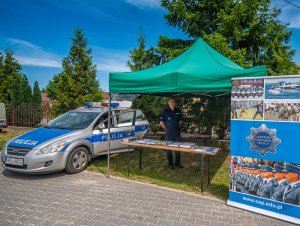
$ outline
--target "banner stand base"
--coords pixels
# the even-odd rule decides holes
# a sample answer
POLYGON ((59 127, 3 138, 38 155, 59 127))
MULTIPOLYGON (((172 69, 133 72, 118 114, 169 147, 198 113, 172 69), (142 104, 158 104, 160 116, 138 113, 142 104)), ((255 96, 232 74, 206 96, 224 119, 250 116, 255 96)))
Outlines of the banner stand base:
POLYGON ((285 221, 299 225, 300 225, 300 219, 298 218, 288 216, 281 214, 280 214, 266 210, 265 210, 251 206, 228 200, 227 200, 226 204, 229 206, 230 206, 242 209, 248 211, 260 214, 269 217, 285 221))

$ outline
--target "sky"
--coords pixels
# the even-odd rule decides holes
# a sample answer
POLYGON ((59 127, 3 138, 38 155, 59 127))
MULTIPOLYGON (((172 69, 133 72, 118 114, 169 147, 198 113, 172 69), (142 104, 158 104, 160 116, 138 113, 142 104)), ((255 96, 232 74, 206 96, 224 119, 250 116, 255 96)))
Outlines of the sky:
MULTIPOLYGON (((129 51, 137 45, 137 35, 140 27, 143 27, 147 40, 147 46, 155 46, 160 35, 164 35, 173 38, 187 39, 187 36, 176 28, 168 26, 164 18, 165 10, 160 5, 160 0, 42 0, 0 0, 0 51, 7 49, 13 50, 16 59, 21 63, 23 68, 22 72, 27 76, 31 84, 38 80, 41 88, 45 87, 55 74, 61 72, 61 61, 68 53, 75 28, 82 28, 88 40, 89 46, 92 50, 93 61, 97 66, 97 77, 103 90, 108 90, 108 72, 117 72, 130 71, 126 65, 129 58, 129 51)), ((295 61, 300 64, 300 9, 282 0, 271 0, 272 4, 280 8, 282 13, 279 19, 285 23, 290 23, 289 27, 293 32, 290 44, 296 50, 295 61)), ((288 0, 291 2, 300 5, 300 0, 288 0)))

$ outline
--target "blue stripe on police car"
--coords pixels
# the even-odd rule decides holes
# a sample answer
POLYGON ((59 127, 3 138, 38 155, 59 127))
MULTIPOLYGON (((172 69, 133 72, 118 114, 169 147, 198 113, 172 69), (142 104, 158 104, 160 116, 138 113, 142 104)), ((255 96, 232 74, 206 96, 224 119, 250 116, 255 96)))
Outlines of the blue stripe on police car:
POLYGON ((149 128, 149 125, 136 125, 135 127, 135 131, 138 132, 143 131, 149 128))
POLYGON ((75 130, 67 130, 53 129, 43 128, 40 128, 33 130, 22 135, 11 141, 8 145, 10 147, 15 147, 32 148, 36 147, 36 146, 55 138, 72 132, 75 130))
MULTIPOLYGON (((110 138, 111 136, 111 140, 115 140, 122 139, 128 137, 133 137, 135 135, 135 131, 133 130, 131 131, 126 131, 112 132, 110 138)), ((92 143, 101 142, 109 141, 108 140, 108 134, 106 133, 104 134, 95 134, 91 136, 84 138, 86 139, 92 143)))

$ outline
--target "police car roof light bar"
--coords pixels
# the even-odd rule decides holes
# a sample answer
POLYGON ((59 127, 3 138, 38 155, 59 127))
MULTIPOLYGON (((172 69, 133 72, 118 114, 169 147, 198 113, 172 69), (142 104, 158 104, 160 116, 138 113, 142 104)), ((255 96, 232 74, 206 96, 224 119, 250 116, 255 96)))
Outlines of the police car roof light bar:
MULTIPOLYGON (((109 107, 109 103, 101 102, 85 102, 84 105, 85 107, 90 108, 95 107, 93 108, 100 107, 109 107)), ((115 108, 118 107, 119 107, 119 103, 111 103, 111 107, 115 108)))
POLYGON ((84 106, 90 108, 92 107, 92 102, 84 102, 84 106))
MULTIPOLYGON (((118 106, 121 104, 112 102, 111 105, 112 108, 120 107, 118 106)), ((104 102, 106 103, 101 103, 101 106, 104 107, 109 107, 109 103, 104 102)))
POLYGON ((119 107, 119 103, 111 103, 111 107, 115 108, 118 107, 119 107))

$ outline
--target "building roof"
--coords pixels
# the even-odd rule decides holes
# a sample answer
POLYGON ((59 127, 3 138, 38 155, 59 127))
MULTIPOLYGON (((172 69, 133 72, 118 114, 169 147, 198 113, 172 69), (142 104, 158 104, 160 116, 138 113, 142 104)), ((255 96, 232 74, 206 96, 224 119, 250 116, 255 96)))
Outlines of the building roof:
POLYGON ((53 100, 52 100, 47 96, 46 92, 41 92, 42 102, 53 102, 53 100))
POLYGON ((103 100, 108 100, 109 98, 109 93, 107 92, 103 92, 103 100))

